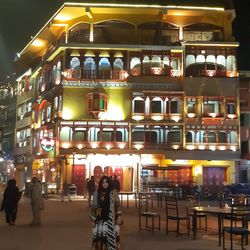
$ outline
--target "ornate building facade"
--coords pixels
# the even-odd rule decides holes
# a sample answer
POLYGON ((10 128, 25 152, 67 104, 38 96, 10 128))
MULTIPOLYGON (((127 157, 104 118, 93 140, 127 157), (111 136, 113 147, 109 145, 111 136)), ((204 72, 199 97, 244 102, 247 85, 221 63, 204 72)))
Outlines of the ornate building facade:
POLYGON ((23 114, 17 115, 17 127, 16 150, 22 155, 27 154, 25 166, 29 167, 28 172, 50 183, 55 182, 56 175, 76 185, 79 193, 84 193, 86 178, 94 174, 96 183, 101 175, 118 175, 123 191, 139 190, 144 184, 168 183, 168 185, 196 184, 219 187, 223 182, 235 182, 236 171, 235 162, 240 156, 239 115, 239 87, 236 56, 237 45, 232 36, 232 21, 234 17, 234 10, 220 3, 209 7, 202 4, 185 6, 178 3, 171 5, 164 1, 151 6, 140 0, 139 4, 83 3, 65 3, 50 19, 20 53, 16 64, 28 65, 27 70, 18 80, 18 108, 24 105, 27 109, 23 119, 18 120, 23 114))

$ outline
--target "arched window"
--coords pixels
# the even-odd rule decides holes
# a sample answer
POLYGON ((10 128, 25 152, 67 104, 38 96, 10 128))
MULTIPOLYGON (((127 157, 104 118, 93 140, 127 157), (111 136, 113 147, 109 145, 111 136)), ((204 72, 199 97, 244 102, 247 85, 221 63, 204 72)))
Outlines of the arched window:
POLYGON ((121 58, 116 58, 113 65, 114 70, 123 70, 123 62, 121 58))
POLYGON ((150 67, 151 65, 150 60, 148 56, 144 56, 143 59, 142 64, 143 70, 143 74, 146 75, 150 75, 151 71, 150 73, 150 67))
POLYGON ((135 142, 144 142, 144 135, 145 137, 144 127, 142 126, 139 126, 135 127, 132 131, 132 141, 135 142))
POLYGON ((74 137, 74 141, 77 142, 83 142, 87 141, 87 133, 86 128, 75 128, 73 136, 74 137))
POLYGON ((216 143, 216 133, 214 132, 208 132, 207 135, 207 142, 210 143, 216 143))
POLYGON ((186 58, 186 67, 188 67, 190 65, 195 63, 195 56, 193 55, 187 55, 186 58))
POLYGON ((162 111, 163 107, 163 102, 161 98, 159 97, 154 97, 151 102, 151 113, 162 113, 163 109, 162 111))
POLYGON ((218 133, 218 143, 227 143, 227 136, 226 132, 220 131, 218 133))
POLYGON ((186 143, 193 143, 194 141, 194 132, 188 131, 186 134, 186 143))
POLYGON ((160 45, 171 45, 171 43, 175 43, 179 40, 178 33, 178 27, 175 26, 171 24, 163 22, 146 22, 148 23, 143 23, 139 25, 138 26, 138 36, 139 40, 138 42, 139 44, 160 45))
POLYGON ((133 24, 120 20, 110 20, 102 22, 101 22, 94 24, 94 41, 95 43, 116 44, 135 44, 135 27, 133 24))
POLYGON ((80 68, 80 61, 77 57, 73 57, 70 62, 70 68, 74 70, 79 70, 80 68))
POLYGON ((107 58, 101 58, 101 60, 99 62, 99 70, 110 70, 111 66, 110 65, 109 59, 107 58))
POLYGON ((96 65, 94 59, 90 57, 89 57, 85 59, 84 64, 83 66, 85 71, 89 70, 93 71, 91 70, 96 70, 96 65))
POLYGON ((72 128, 68 127, 63 127, 60 132, 60 141, 63 142, 70 142, 72 139, 72 128))
POLYGON ((141 62, 139 58, 135 57, 134 56, 130 62, 130 69, 131 75, 136 76, 141 75, 141 62))
POLYGON ((206 58, 206 62, 213 63, 215 64, 216 63, 216 59, 214 55, 208 55, 206 58))
POLYGON ((224 55, 218 55, 217 58, 217 64, 221 65, 226 68, 226 60, 224 55))
POLYGON ((182 112, 182 101, 178 98, 173 98, 171 101, 170 110, 171 114, 181 114, 182 112))
POLYGON ((198 55, 196 58, 196 63, 205 63, 205 56, 203 55, 198 55))
POLYGON ((132 105, 133 109, 133 113, 144 113, 145 111, 145 103, 144 99, 140 97, 135 97, 137 98, 134 98, 132 105))
POLYGON ((61 61, 58 61, 56 71, 56 77, 55 84, 58 85, 60 84, 61 80, 61 61))
POLYGON ((235 71, 236 69, 236 59, 234 55, 229 55, 227 58, 227 70, 231 71, 235 71))
POLYGON ((229 131, 228 138, 228 142, 230 143, 237 144, 238 142, 238 135, 235 131, 231 131, 230 133, 229 131))
POLYGON ((169 132, 168 135, 168 142, 173 143, 180 143, 181 141, 181 129, 179 127, 175 126, 176 127, 172 127, 169 132))
POLYGON ((205 131, 199 131, 197 132, 196 143, 206 143, 206 136, 205 131))
POLYGON ((69 42, 80 43, 88 43, 89 41, 90 28, 90 24, 86 23, 79 23, 69 30, 69 42))

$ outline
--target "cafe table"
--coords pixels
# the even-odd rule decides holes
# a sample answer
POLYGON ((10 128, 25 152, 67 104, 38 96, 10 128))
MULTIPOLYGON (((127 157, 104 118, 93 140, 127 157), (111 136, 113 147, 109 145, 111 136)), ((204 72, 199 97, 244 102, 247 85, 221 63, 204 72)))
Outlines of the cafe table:
MULTIPOLYGON (((222 221, 224 216, 226 215, 230 215, 231 213, 231 208, 229 207, 220 207, 200 206, 196 206, 198 207, 193 207, 188 209, 192 209, 193 213, 193 219, 192 223, 193 237, 194 241, 196 239, 197 229, 197 216, 199 213, 206 214, 210 214, 216 216, 218 220, 218 226, 219 242, 218 242, 220 247, 221 246, 222 230, 222 221)), ((237 211, 237 215, 242 217, 250 215, 250 210, 246 210, 248 211, 237 211)))

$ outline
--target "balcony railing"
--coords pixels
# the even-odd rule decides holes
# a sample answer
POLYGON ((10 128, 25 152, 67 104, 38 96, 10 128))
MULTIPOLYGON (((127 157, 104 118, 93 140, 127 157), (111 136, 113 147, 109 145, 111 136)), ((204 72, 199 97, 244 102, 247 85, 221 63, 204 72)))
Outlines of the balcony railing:
POLYGON ((187 74, 186 72, 186 77, 192 76, 193 77, 219 77, 217 78, 224 77, 230 78, 234 77, 238 77, 238 75, 237 71, 223 70, 195 70, 191 71, 190 70, 187 74))
POLYGON ((66 69, 63 73, 64 77, 66 80, 83 79, 107 79, 125 81, 128 76, 128 75, 127 71, 123 70, 98 70, 100 71, 94 70, 82 70, 70 69, 66 69))

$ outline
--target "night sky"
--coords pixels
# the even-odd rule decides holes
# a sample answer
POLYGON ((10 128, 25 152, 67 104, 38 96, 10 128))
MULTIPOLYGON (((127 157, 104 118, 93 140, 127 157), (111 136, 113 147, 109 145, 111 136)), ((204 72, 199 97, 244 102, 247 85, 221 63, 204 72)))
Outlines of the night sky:
MULTIPOLYGON (((13 62, 15 53, 22 50, 31 39, 40 29, 62 4, 63 1, 59 0, 0 0, 0 81, 4 80, 6 76, 13 72, 13 62)), ((237 40, 242 44, 239 50, 239 69, 250 69, 250 0, 235 0, 237 19, 234 23, 234 29, 237 40)))

